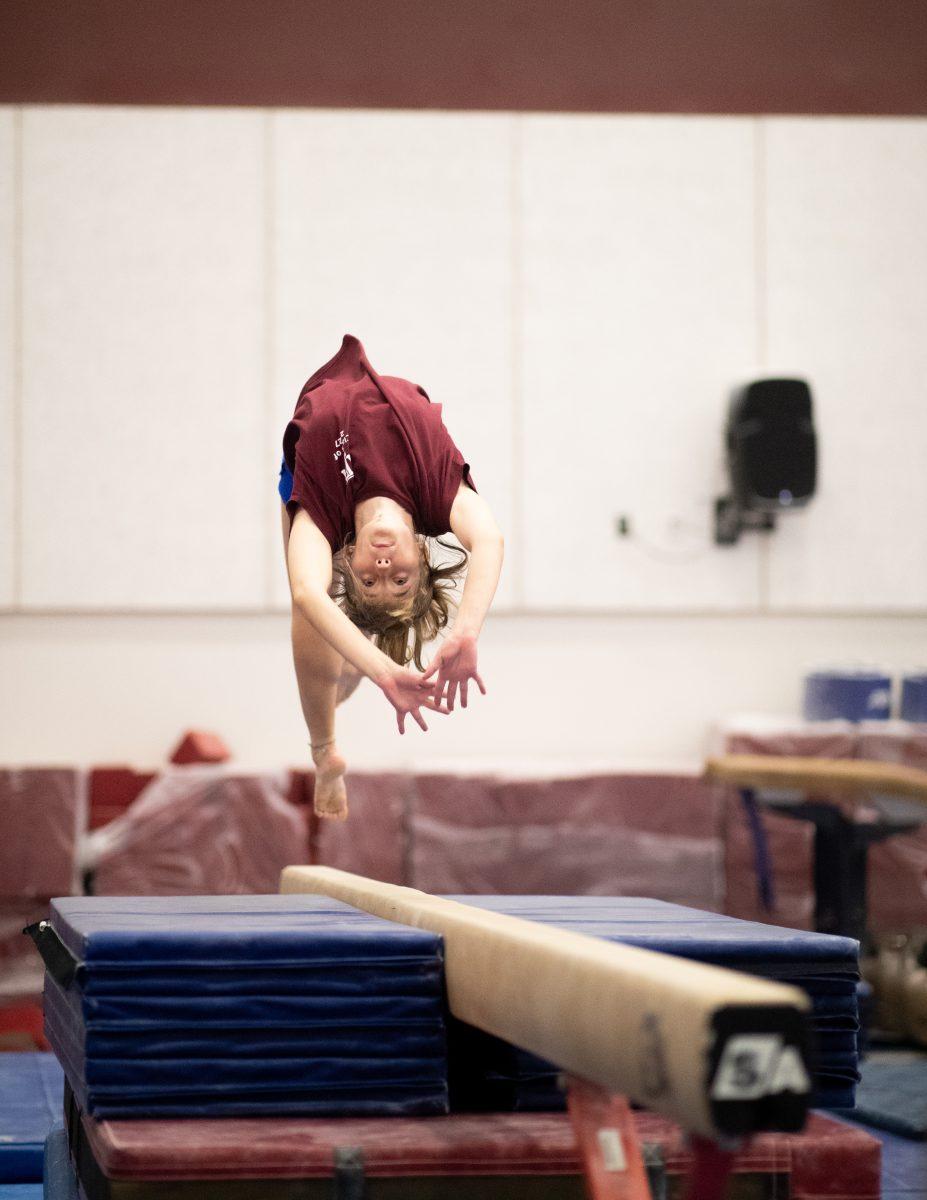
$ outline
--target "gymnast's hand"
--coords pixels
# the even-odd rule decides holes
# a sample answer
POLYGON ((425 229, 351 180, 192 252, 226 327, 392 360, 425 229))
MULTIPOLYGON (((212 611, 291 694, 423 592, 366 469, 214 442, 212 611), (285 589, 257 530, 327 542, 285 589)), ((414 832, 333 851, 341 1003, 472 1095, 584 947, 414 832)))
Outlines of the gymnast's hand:
POLYGON ((396 666, 378 681, 378 685, 395 709, 399 733, 404 734, 405 717, 408 713, 423 730, 427 731, 427 725, 419 709, 426 708, 434 712, 445 713, 447 710, 441 708, 435 697, 435 683, 426 681, 423 675, 408 669, 396 666))
POLYGON ((486 689, 477 670, 477 648, 476 637, 463 634, 457 635, 452 633, 443 642, 423 676, 426 681, 437 673, 434 694, 437 701, 446 703, 448 712, 452 712, 459 688, 461 707, 466 708, 468 700, 468 684, 471 679, 475 681, 481 693, 486 695, 486 689))

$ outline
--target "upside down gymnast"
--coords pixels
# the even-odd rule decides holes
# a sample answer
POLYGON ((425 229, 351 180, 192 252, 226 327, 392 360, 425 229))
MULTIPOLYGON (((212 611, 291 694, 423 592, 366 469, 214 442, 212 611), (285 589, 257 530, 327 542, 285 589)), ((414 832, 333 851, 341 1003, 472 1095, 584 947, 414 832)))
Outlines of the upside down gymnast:
POLYGON ((292 603, 292 644, 298 688, 316 770, 314 808, 321 817, 346 818, 345 762, 335 736, 335 707, 353 692, 363 675, 372 680, 394 708, 400 734, 408 714, 425 730, 422 708, 444 714, 467 705, 470 680, 486 694, 477 666, 477 640, 497 586, 503 558, 503 537, 487 503, 475 490, 468 466, 443 424, 440 404, 432 404, 423 388, 404 379, 377 374, 356 337, 346 335, 337 354, 311 376, 304 386, 284 435, 280 483, 284 545, 292 603), (451 620, 453 589, 466 569, 463 590, 451 628, 425 671, 421 651, 451 620), (429 540, 451 532, 464 549, 429 540))

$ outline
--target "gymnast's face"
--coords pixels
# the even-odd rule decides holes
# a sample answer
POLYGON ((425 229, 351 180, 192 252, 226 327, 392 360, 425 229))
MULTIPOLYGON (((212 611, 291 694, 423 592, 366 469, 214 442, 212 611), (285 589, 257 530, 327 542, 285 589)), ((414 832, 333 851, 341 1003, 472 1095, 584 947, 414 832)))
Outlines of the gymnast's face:
POLYGON ((380 511, 358 529, 350 564, 361 593, 378 603, 402 602, 414 593, 418 586, 422 562, 420 545, 411 527, 400 517, 387 511, 380 511))

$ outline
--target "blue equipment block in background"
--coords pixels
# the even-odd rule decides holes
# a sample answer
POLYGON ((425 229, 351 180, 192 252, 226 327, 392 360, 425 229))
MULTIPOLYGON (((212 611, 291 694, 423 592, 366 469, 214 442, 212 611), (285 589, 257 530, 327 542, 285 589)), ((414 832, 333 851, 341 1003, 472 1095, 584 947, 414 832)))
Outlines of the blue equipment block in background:
POLYGON ((3 1185, 41 1182, 43 1175, 43 1155, 46 1138, 54 1123, 62 1121, 64 1082, 62 1069, 53 1054, 43 1053, 0 1053, 0 1181, 3 1185))

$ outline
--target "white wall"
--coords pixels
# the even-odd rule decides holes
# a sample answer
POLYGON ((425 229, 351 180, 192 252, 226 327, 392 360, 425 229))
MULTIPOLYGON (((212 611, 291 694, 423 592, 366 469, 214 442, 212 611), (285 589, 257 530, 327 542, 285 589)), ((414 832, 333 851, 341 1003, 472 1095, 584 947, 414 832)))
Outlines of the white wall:
POLYGON ((754 122, 746 119, 713 120, 547 117, 525 122, 523 159, 524 569, 526 603, 533 608, 720 610, 759 606, 758 541, 748 538, 733 554, 709 547, 710 513, 724 482, 718 475, 725 394, 734 371, 756 354, 754 122), (629 515, 634 539, 619 542, 612 527, 617 514, 629 515), (682 525, 675 537, 668 534, 675 518, 682 525), (641 544, 657 546, 657 553, 642 553, 641 544))
POLYGON ((16 540, 20 524, 16 508, 18 485, 16 457, 19 438, 15 418, 15 399, 17 387, 17 342, 16 293, 19 281, 17 237, 18 203, 18 171, 17 166, 18 116, 12 109, 0 109, 0 261, 3 265, 0 275, 0 611, 11 606, 16 600, 15 576, 18 554, 16 540))
POLYGON ((699 757, 709 722, 736 710, 796 711, 802 671, 826 661, 870 660, 903 669, 927 658, 927 413, 923 401, 927 312, 927 120, 777 119, 38 107, 0 110, 0 736, 2 761, 157 760, 183 725, 214 725, 252 762, 298 761, 303 740, 290 667, 276 484, 281 434, 304 378, 354 331, 379 369, 419 380, 438 403, 508 535, 507 568, 483 649, 492 696, 427 736, 394 737, 385 704, 360 694, 343 716, 349 750, 374 765, 421 757, 546 755, 573 761, 699 757), (712 545, 711 510, 725 483, 721 451, 727 389, 751 371, 777 368, 805 374, 814 387, 821 458, 820 495, 766 540, 753 533, 732 549, 712 545), (631 517, 632 537, 615 537, 616 515, 631 517))
POLYGON ((263 509, 268 456, 264 366, 263 122, 254 112, 69 109, 26 110, 23 131, 22 443, 23 481, 23 608, 234 608, 260 605, 265 599, 264 553, 268 534, 263 509))
MULTIPOLYGON (((800 676, 818 662, 860 658, 882 662, 897 673, 915 662, 927 644, 927 618, 728 616, 667 616, 495 617, 486 627, 480 658, 489 693, 448 717, 430 716, 427 735, 413 725, 399 738, 390 707, 367 682, 339 713, 339 733, 349 763, 368 768, 446 766, 471 771, 489 767, 573 773, 616 765, 697 767, 705 752, 711 722, 738 712, 794 714, 800 709, 800 676)), ((0 622, 0 678, 3 682, 0 762, 129 762, 143 767, 161 764, 186 726, 206 727, 223 733, 241 763, 253 766, 308 765, 307 736, 300 718, 285 615, 45 617, 19 615, 0 622)))
POLYGON ((803 121, 789 119, 770 122, 766 134, 766 287, 768 354, 772 360, 800 363, 817 384, 819 425, 824 436, 820 502, 785 528, 770 563, 770 593, 777 605, 806 605, 826 612, 868 607, 923 609, 927 603, 927 425, 925 382, 927 378, 927 241, 922 222, 927 206, 927 120, 803 121))

